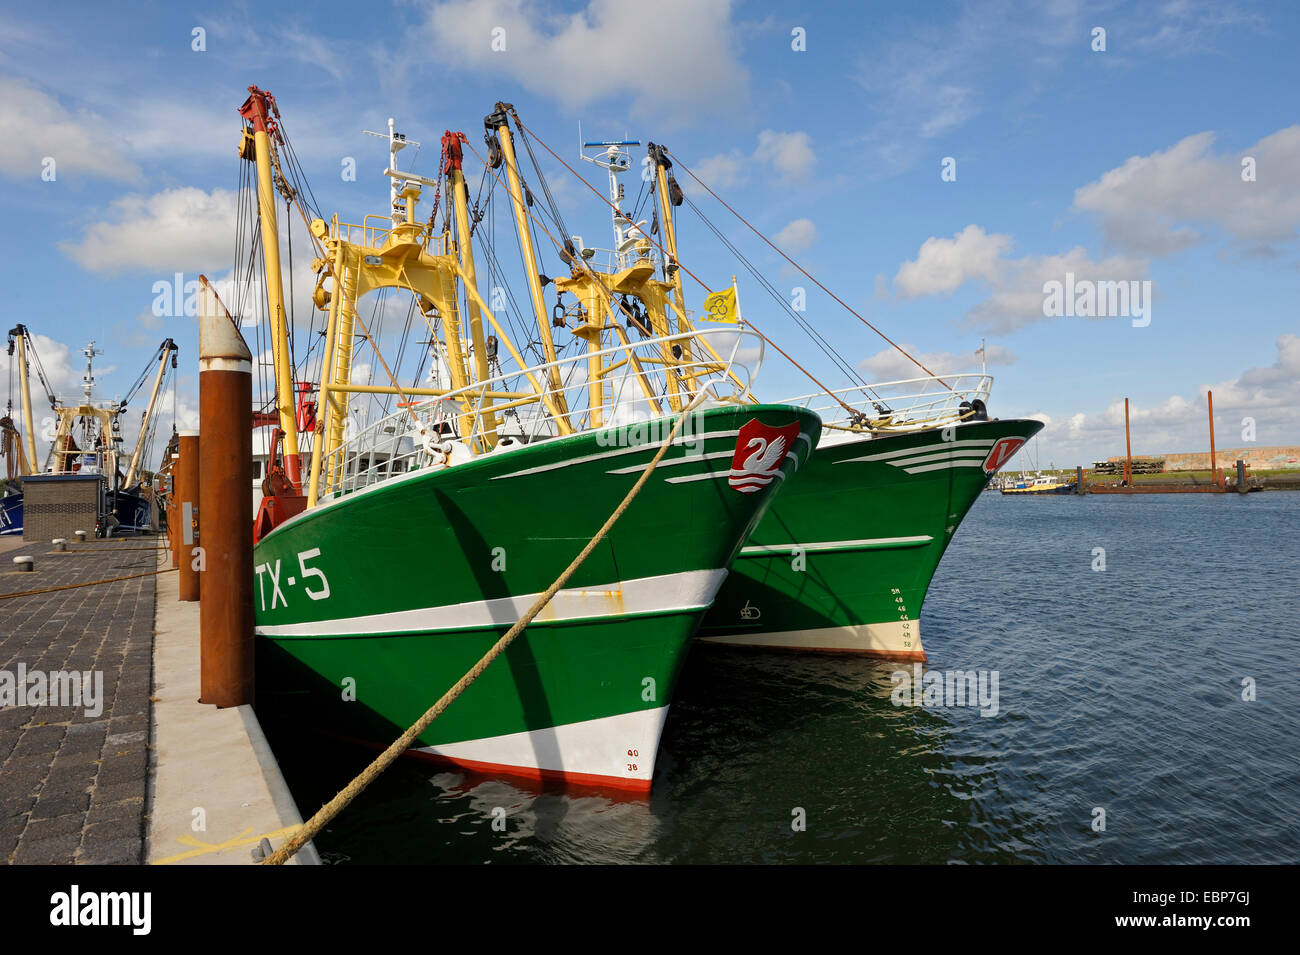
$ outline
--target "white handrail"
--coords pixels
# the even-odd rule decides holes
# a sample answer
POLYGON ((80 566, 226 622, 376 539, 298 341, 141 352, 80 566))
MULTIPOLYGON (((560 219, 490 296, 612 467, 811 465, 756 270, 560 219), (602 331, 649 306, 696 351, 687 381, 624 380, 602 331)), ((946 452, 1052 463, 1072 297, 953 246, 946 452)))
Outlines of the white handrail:
POLYGON ((918 430, 969 417, 972 404, 977 400, 987 406, 994 378, 984 373, 960 373, 878 382, 813 393, 788 399, 787 403, 806 407, 819 413, 828 427, 871 431, 918 430), (841 402, 862 411, 863 417, 855 418, 845 413, 841 402))
POLYGON ((323 459, 321 498, 358 489, 424 467, 453 465, 478 456, 573 432, 620 427, 670 415, 669 375, 674 376, 683 404, 706 386, 729 400, 746 401, 763 358, 764 342, 755 332, 736 328, 717 328, 634 341, 506 372, 433 398, 417 402, 345 436, 344 444, 323 459), (691 348, 691 357, 665 362, 664 355, 699 338, 709 338, 721 361, 691 348), (597 358, 603 371, 599 405, 591 407, 588 367, 597 358), (551 382, 553 369, 562 386, 535 392, 528 381, 551 382), (502 393, 529 394, 528 398, 503 398, 502 393), (468 418, 467 434, 460 433, 468 418))

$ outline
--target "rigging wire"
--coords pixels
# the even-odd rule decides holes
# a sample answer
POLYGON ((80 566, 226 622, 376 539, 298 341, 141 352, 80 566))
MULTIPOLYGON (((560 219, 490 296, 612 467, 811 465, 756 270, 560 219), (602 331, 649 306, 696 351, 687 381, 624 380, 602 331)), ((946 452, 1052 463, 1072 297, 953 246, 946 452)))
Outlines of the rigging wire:
POLYGON ((870 388, 870 384, 838 353, 813 325, 801 317, 780 292, 759 270, 720 230, 689 197, 684 197, 687 204, 714 235, 737 259, 776 303, 800 326, 810 339, 836 367, 857 385, 864 389, 875 398, 880 398, 870 388))
POLYGON ((686 166, 678 156, 664 147, 664 151, 696 182, 779 255, 860 321, 920 368, 929 376, 937 380, 951 391, 952 387, 933 373, 928 368, 842 300, 779 248, 713 191, 686 166))
MULTIPOLYGON (((849 405, 767 336, 750 320, 745 320, 745 324, 791 363, 846 411, 852 419, 859 421, 865 419, 865 415, 849 405)), ((661 251, 666 270, 670 261, 688 275, 707 292, 712 293, 713 289, 684 265, 678 257, 669 255, 663 245, 657 238, 650 239, 661 251)), ((533 134, 541 146, 545 149, 571 173, 613 209, 613 204, 580 175, 540 138, 533 134)), ((513 118, 520 128, 527 128, 512 109, 513 118)), ((582 267, 595 278, 588 266, 578 257, 574 262, 582 262, 582 267)), ((619 305, 620 309, 626 313, 626 307, 611 297, 610 301, 619 305)), ((656 226, 652 231, 652 235, 658 231, 658 216, 656 208, 656 226)), ((685 303, 679 301, 678 305, 685 311, 685 303)))

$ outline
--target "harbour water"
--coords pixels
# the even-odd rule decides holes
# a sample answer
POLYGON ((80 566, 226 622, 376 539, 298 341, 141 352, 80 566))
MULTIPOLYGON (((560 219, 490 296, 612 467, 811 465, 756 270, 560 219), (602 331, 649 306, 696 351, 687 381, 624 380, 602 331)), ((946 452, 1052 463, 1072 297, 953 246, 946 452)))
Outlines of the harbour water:
MULTIPOLYGON (((539 789, 400 760, 316 839, 324 861, 338 863, 885 863, 1294 863, 1300 860, 1300 531, 1300 494, 1276 492, 1244 496, 1040 497, 1018 499, 982 494, 940 565, 921 617, 930 670, 997 671, 998 713, 983 717, 977 707, 899 707, 890 699, 901 664, 699 647, 692 652, 670 715, 650 799, 539 789)), ((373 753, 281 735, 267 730, 304 817, 335 793, 373 753)))

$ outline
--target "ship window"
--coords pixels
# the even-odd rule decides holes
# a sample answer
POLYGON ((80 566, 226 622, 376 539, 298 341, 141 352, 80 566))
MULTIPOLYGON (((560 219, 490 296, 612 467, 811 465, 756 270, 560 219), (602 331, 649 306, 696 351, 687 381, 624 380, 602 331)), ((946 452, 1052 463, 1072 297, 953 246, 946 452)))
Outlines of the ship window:
POLYGON ((262 476, 262 462, 259 460, 253 460, 252 477, 253 480, 260 480, 262 476))

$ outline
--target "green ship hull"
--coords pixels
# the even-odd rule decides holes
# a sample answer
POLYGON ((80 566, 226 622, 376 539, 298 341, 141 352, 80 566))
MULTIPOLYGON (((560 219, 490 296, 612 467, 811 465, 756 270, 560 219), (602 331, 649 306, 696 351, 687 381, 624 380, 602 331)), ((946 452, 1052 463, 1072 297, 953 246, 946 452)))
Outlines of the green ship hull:
MULTIPOLYGON (((255 548, 258 707, 341 736, 386 745, 415 720, 476 662, 568 565, 619 504, 670 431, 670 419, 644 425, 551 439, 493 452, 451 467, 418 470, 334 499, 282 525, 261 540, 255 548)), ((505 653, 419 737, 411 752, 481 770, 636 790, 649 789, 661 729, 687 649, 731 562, 788 476, 805 464, 821 433, 817 415, 792 406, 720 406, 695 413, 636 500, 568 584, 505 653), (750 472, 737 465, 756 430, 785 434, 780 458, 750 472)))
POLYGON ((794 650, 859 653, 890 659, 925 661, 919 619, 928 586, 955 531, 989 480, 1043 424, 1036 419, 968 422, 950 427, 872 437, 829 432, 804 469, 789 482, 742 551, 700 630, 700 639, 713 643, 794 650))

